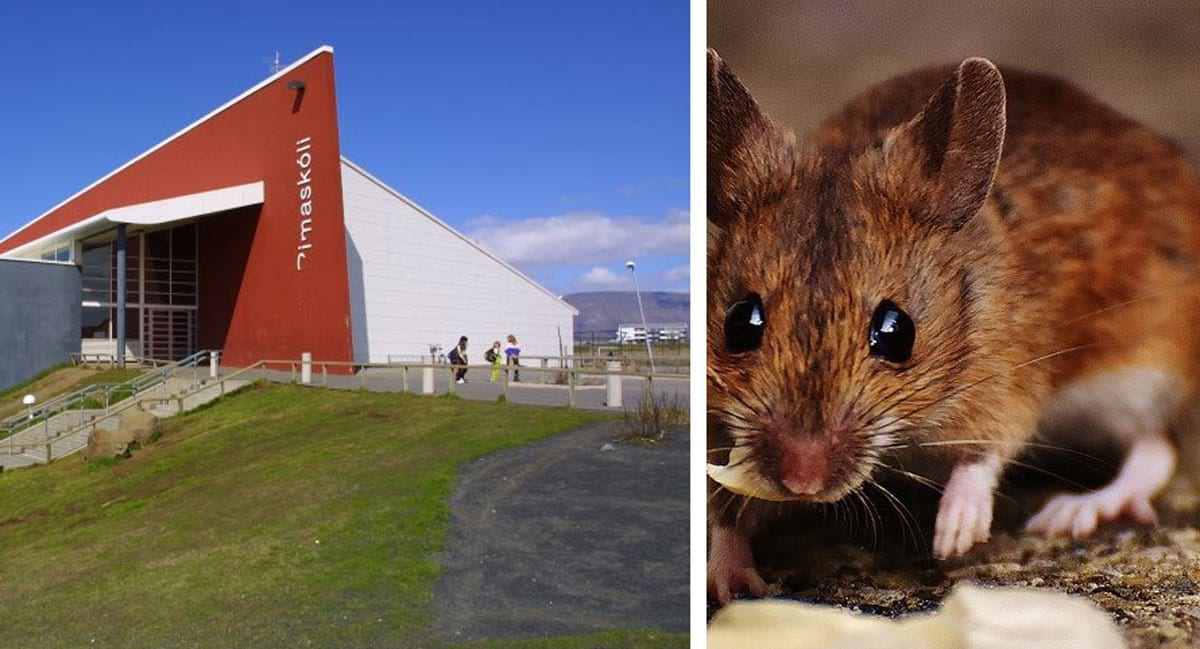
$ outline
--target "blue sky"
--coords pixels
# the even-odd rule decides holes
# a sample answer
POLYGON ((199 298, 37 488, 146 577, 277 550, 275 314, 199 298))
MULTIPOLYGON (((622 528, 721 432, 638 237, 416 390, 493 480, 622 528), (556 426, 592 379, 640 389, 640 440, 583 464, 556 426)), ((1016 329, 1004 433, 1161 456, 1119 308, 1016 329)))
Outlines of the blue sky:
POLYGON ((0 232, 7 234, 270 75, 268 62, 277 50, 285 66, 323 44, 334 46, 342 152, 350 159, 557 292, 633 288, 624 261, 636 258, 641 289, 689 291, 688 1, 680 0, 640 2, 271 2, 142 3, 3 3, 0 7, 0 140, 0 232))

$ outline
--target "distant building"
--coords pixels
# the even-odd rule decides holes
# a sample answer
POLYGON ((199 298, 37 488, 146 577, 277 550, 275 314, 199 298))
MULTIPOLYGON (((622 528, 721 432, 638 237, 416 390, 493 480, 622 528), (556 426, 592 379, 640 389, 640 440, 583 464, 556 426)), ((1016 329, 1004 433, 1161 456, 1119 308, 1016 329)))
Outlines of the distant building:
MULTIPOLYGON (((119 339, 127 356, 175 360, 201 349, 224 349, 224 362, 236 366, 264 359, 296 359, 310 351, 315 360, 369 362, 429 356, 431 344, 450 348, 462 334, 469 336, 475 363, 493 341, 515 333, 525 355, 571 354, 573 322, 579 311, 346 158, 340 152, 332 48, 322 47, 240 95, 0 240, 0 259, 38 261, 27 270, 55 273, 72 266, 79 278, 71 296, 79 326, 67 332, 71 349, 116 355, 119 339)), ((0 309, 0 329, 42 326, 13 309, 0 309)))
POLYGON ((618 327, 616 341, 623 343, 643 343, 649 335, 650 342, 686 342, 688 338, 688 323, 664 323, 630 324, 620 323, 618 327))

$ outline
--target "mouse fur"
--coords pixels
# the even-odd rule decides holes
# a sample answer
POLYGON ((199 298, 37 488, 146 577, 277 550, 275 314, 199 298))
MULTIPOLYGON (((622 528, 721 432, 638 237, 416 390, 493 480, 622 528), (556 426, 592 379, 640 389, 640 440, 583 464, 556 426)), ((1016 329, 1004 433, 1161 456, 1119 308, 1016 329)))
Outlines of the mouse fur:
POLYGON ((1192 166, 1172 143, 1064 81, 971 58, 956 65, 926 68, 882 82, 853 98, 802 145, 765 115, 725 62, 708 51, 708 444, 709 482, 709 592, 723 602, 739 591, 764 592, 749 544, 764 520, 787 515, 789 508, 859 497, 885 476, 927 481, 943 490, 930 549, 940 558, 963 553, 990 535, 992 493, 1011 460, 1037 435, 1066 444, 1074 434, 1112 437, 1126 449, 1126 462, 1110 485, 1093 493, 1055 496, 1028 524, 1031 532, 1085 536, 1105 521, 1123 516, 1152 523, 1151 499, 1175 467, 1169 428, 1196 396, 1200 341, 1193 324, 1200 315, 1200 189, 1192 166), (870 353, 868 335, 885 300, 910 317, 916 332, 909 357, 897 363, 870 353))

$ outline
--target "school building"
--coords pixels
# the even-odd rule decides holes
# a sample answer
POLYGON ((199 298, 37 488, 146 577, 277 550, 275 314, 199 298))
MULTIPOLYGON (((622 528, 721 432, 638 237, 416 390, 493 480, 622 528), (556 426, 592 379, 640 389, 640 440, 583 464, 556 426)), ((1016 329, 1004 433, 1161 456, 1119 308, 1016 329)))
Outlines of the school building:
MULTIPOLYGON (((223 364, 238 366, 264 359, 295 359, 309 351, 315 360, 369 362, 428 357, 434 344, 448 351, 461 334, 471 337, 472 362, 482 362, 483 351, 496 339, 515 333, 525 355, 571 354, 575 308, 343 156, 340 149, 332 47, 321 47, 190 125, 0 240, 0 284, 16 272, 3 269, 17 263, 25 274, 63 276, 42 298, 71 302, 54 317, 71 319, 78 309, 78 328, 33 333, 55 339, 46 348, 60 354, 64 336, 71 350, 157 359, 178 359, 200 349, 223 349, 223 364), (63 265, 77 270, 76 279, 62 272, 63 265)), ((38 328, 38 322, 21 309, 0 309, 0 330, 38 328)), ((16 343, 0 335, 0 349, 16 343)))

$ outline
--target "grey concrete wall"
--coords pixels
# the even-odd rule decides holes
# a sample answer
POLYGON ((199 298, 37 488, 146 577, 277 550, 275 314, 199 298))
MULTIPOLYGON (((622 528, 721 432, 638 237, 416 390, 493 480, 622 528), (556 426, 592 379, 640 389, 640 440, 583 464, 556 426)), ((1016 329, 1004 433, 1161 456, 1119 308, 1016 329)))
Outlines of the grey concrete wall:
POLYGON ((16 385, 50 367, 68 362, 70 353, 79 351, 81 318, 81 275, 77 266, 0 259, 0 391, 16 385))

